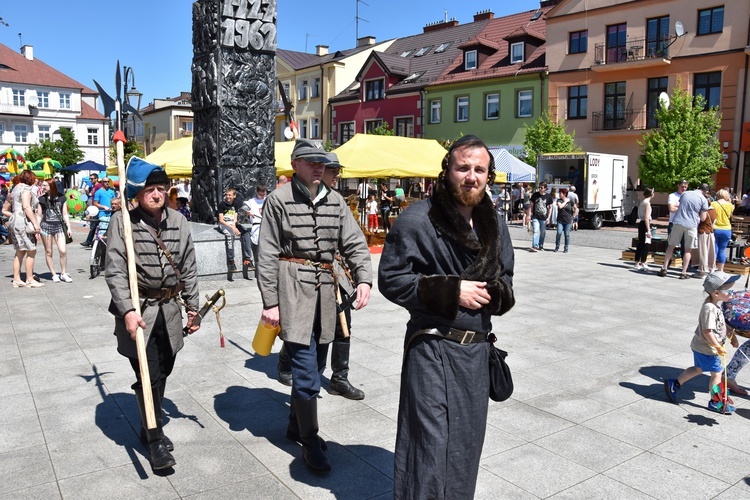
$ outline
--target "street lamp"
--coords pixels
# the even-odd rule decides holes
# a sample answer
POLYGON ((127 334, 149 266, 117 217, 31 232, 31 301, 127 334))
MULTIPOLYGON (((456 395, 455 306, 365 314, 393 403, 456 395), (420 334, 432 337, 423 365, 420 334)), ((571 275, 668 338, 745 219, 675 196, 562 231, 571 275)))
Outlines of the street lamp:
MULTIPOLYGON (((141 99, 143 94, 137 90, 135 84, 134 71, 132 67, 123 66, 124 70, 123 89, 123 94, 125 97, 125 103, 131 108, 137 111, 140 110, 141 99)), ((127 106, 123 113, 123 126, 127 129, 127 118, 133 113, 127 113, 127 106)), ((132 140, 136 138, 135 127, 135 118, 133 118, 132 140)))

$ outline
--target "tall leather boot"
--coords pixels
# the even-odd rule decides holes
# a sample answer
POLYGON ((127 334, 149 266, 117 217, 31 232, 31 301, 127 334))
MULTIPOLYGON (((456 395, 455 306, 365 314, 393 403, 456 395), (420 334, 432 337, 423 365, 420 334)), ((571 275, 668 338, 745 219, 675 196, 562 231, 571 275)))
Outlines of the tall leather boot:
MULTIPOLYGON (((162 428, 162 434, 164 443, 168 451, 172 452, 174 449, 174 444, 163 432, 163 418, 162 403, 165 390, 166 380, 163 380, 159 386, 159 391, 152 391, 152 397, 154 401, 154 407, 155 419, 157 423, 157 427, 162 428)), ((145 420, 142 419, 140 438, 141 442, 145 445, 148 445, 148 438, 145 424, 145 420)))
POLYGON ((279 353, 278 364, 277 363, 278 374, 278 378, 279 382, 286 386, 292 387, 293 379, 291 369, 291 363, 290 358, 286 349, 285 345, 282 345, 282 349, 279 353))
POLYGON ((327 472, 331 470, 331 466, 321 446, 321 440, 318 435, 319 428, 318 424, 317 405, 317 397, 306 399, 295 399, 294 402, 299 429, 300 441, 303 447, 303 458, 308 467, 314 472, 321 473, 327 472))
POLYGON ((334 395, 340 395, 348 399, 355 400, 360 400, 364 399, 365 395, 363 391, 352 386, 348 379, 350 350, 350 342, 337 339, 332 342, 331 367, 333 372, 331 378, 328 393, 334 395))
MULTIPOLYGON (((295 404, 296 399, 291 397, 290 404, 290 413, 288 426, 286 435, 287 439, 297 442, 301 444, 300 435, 299 424, 297 418, 295 404)), ((318 435, 318 439, 320 443, 320 447, 322 451, 327 451, 327 443, 318 435)))
POLYGON ((161 387, 158 387, 153 390, 153 395, 156 425, 156 429, 148 429, 146 422, 145 407, 143 397, 142 389, 135 389, 136 398, 141 416, 141 426, 145 433, 150 455, 150 459, 153 469, 158 470, 169 468, 175 466, 176 462, 174 458, 167 448, 163 431, 163 418, 161 406, 161 387))

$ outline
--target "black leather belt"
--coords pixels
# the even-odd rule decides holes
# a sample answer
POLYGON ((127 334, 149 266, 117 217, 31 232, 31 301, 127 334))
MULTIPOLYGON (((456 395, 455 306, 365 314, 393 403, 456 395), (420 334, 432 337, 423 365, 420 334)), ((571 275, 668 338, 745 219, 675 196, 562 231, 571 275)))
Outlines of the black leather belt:
POLYGON ((165 302, 177 296, 185 287, 184 283, 180 282, 175 287, 169 288, 157 288, 155 289, 142 287, 138 287, 139 294, 140 298, 157 299, 161 302, 165 302))
POLYGON ((430 335, 439 337, 453 341, 463 345, 475 343, 486 342, 489 334, 489 332, 479 332, 468 330, 462 330, 451 328, 446 329, 444 328, 429 328, 417 330, 409 341, 409 345, 417 337, 421 335, 430 335))

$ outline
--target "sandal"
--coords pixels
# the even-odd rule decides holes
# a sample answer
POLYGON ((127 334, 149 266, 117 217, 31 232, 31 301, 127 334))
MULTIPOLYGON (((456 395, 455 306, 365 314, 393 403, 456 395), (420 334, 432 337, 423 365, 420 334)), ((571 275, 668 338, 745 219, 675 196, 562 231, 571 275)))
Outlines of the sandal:
POLYGON ((689 275, 685 274, 681 274, 679 279, 683 280, 686 279, 690 279, 691 277, 689 275))
POLYGON ((44 287, 45 285, 36 280, 33 280, 29 282, 26 282, 25 286, 27 287, 34 288, 44 287))
POLYGON ((13 280, 12 283, 13 287, 16 288, 26 287, 27 286, 25 282, 13 280))

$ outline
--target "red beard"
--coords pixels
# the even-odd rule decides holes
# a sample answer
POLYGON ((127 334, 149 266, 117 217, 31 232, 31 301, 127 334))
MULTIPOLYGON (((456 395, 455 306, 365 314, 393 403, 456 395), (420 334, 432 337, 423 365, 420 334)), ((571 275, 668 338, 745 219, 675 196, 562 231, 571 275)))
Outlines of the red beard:
POLYGON ((485 190, 471 191, 464 191, 458 186, 446 181, 449 191, 456 202, 462 206, 471 207, 475 207, 481 202, 485 195, 485 190))

